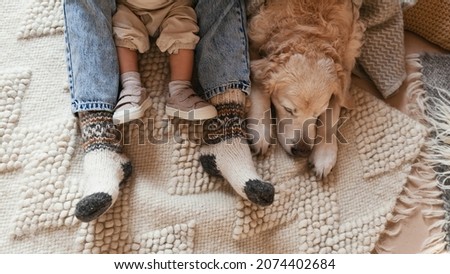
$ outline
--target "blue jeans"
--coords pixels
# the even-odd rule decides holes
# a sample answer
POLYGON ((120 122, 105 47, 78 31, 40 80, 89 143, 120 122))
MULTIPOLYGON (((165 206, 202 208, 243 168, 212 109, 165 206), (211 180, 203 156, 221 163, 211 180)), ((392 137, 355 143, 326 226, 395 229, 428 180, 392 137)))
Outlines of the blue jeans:
POLYGON ((195 63, 195 72, 196 76, 193 82, 197 83, 196 90, 207 99, 224 92, 228 89, 232 88, 241 90, 248 94, 250 91, 250 65, 248 49, 248 41, 246 27, 246 13, 244 0, 198 0, 194 2, 196 11, 198 18, 200 41, 196 48, 195 63))
MULTIPOLYGON (((103 110, 112 112, 116 104, 119 90, 119 71, 115 45, 113 40, 111 20, 116 8, 115 0, 65 0, 63 4, 65 21, 65 37, 67 52, 67 62, 69 81, 72 103, 72 112, 103 110)), ((248 94, 250 89, 250 73, 248 51, 248 42, 246 30, 246 17, 244 0, 198 0, 194 1, 200 29, 200 41, 196 49, 195 81, 199 93, 208 99, 231 88, 240 89, 248 94)))

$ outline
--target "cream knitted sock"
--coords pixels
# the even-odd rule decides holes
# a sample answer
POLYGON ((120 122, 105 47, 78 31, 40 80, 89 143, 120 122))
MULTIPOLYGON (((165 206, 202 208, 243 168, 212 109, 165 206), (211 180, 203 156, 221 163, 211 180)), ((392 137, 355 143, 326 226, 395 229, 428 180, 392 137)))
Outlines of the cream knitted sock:
POLYGON ((76 206, 75 216, 80 220, 84 222, 88 222, 97 218, 108 210, 116 201, 119 194, 119 187, 130 177, 132 169, 131 163, 125 155, 121 154, 122 147, 116 135, 117 132, 112 120, 112 113, 104 111, 96 111, 94 112, 85 112, 79 113, 81 134, 85 153, 83 167, 83 179, 82 183, 83 191, 83 197, 76 206))
POLYGON ((240 196, 258 205, 265 206, 272 204, 274 197, 274 187, 269 183, 262 181, 256 171, 248 143, 243 139, 244 135, 241 124, 243 120, 244 116, 245 95, 242 91, 233 89, 228 91, 223 94, 216 95, 210 102, 216 107, 218 113, 217 117, 207 121, 205 124, 205 140, 206 144, 202 145, 200 156, 200 161, 205 171, 214 176, 223 176, 240 196))

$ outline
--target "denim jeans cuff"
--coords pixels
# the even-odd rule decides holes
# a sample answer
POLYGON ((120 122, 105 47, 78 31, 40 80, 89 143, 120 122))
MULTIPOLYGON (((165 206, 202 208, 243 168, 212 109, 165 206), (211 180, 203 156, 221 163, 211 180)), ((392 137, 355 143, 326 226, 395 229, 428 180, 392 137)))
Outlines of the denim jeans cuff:
POLYGON ((113 112, 115 106, 111 104, 102 102, 92 102, 82 103, 72 102, 71 108, 73 113, 75 113, 87 111, 104 111, 113 112))
POLYGON ((251 94, 250 93, 250 83, 243 81, 238 81, 234 82, 230 82, 224 85, 204 90, 204 98, 208 100, 217 95, 225 93, 227 90, 232 89, 238 89, 245 93, 247 95, 251 94))

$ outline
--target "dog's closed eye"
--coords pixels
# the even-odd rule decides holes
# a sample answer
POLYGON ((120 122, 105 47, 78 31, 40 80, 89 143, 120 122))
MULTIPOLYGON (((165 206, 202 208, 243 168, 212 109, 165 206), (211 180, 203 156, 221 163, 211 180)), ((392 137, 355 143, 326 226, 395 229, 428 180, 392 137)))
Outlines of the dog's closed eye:
POLYGON ((290 115, 295 115, 293 114, 297 111, 294 109, 292 109, 288 107, 284 106, 283 107, 287 113, 288 112, 290 115))

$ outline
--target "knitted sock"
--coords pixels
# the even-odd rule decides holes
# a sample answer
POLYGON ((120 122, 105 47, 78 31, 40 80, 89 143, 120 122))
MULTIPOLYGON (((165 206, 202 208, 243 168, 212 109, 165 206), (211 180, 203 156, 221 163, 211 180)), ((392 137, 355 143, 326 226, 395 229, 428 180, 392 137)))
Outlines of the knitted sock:
POLYGON ((81 134, 85 154, 83 166, 83 197, 76 206, 75 216, 81 221, 88 222, 95 219, 107 211, 116 201, 119 194, 119 187, 130 177, 132 169, 131 162, 121 152, 122 147, 116 133, 116 129, 113 124, 112 113, 104 111, 97 111, 93 112, 85 112, 79 113, 81 134))
POLYGON ((204 138, 206 144, 202 146, 199 159, 205 171, 214 176, 223 176, 240 196, 258 205, 265 206, 272 204, 274 197, 274 187, 269 183, 262 181, 256 171, 248 143, 243 139, 244 133, 241 124, 244 117, 245 95, 242 91, 233 89, 212 98, 211 102, 216 108, 218 113, 218 117, 208 120, 205 124, 205 134, 204 138))

